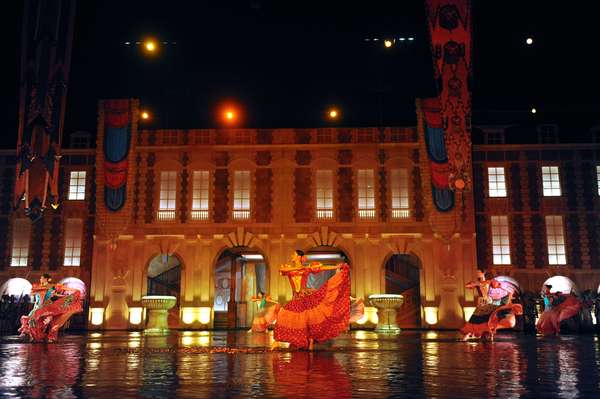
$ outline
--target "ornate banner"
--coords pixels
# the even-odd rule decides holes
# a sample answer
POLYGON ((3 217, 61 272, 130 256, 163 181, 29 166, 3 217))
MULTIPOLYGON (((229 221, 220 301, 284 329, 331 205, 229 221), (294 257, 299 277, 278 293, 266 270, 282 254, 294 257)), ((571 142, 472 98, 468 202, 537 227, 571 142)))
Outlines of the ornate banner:
POLYGON ((15 210, 23 204, 26 214, 33 220, 39 219, 48 205, 58 208, 58 176, 62 132, 71 54, 75 5, 75 0, 56 1, 52 0, 25 0, 24 5, 22 43, 19 124, 17 147, 16 179, 14 190, 13 203, 15 210))
POLYGON ((438 98, 429 98, 422 101, 422 115, 420 116, 424 121, 424 137, 430 166, 432 189, 432 195, 434 204, 439 211, 444 212, 451 210, 454 205, 454 193, 450 188, 450 169, 447 154, 444 129, 443 129, 439 102, 438 98))
POLYGON ((104 110, 104 137, 103 144, 104 166, 104 202, 107 209, 114 212, 119 210, 124 206, 126 199, 126 188, 128 173, 128 158, 131 140, 131 116, 132 112, 130 102, 127 98, 117 100, 105 100, 103 104, 104 110))
MULTIPOLYGON (((428 22, 430 32, 433 61, 438 97, 439 116, 426 114, 428 144, 439 150, 442 128, 448 167, 447 174, 448 183, 447 188, 460 191, 470 188, 471 152, 470 126, 471 106, 469 83, 471 72, 471 29, 470 0, 427 0, 428 22)), ((441 153, 430 153, 430 159, 434 162, 440 163, 441 153)), ((437 175, 434 185, 441 184, 444 180, 437 175)))

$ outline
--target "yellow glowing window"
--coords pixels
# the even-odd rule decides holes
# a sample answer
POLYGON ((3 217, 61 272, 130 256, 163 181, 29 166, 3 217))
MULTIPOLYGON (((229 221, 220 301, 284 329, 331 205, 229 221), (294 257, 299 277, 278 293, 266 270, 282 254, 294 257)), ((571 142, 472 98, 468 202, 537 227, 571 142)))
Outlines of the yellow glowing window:
POLYGON ((81 254, 83 225, 81 219, 67 219, 65 230, 65 249, 63 266, 80 266, 81 254))
POLYGON ((13 226, 12 252, 11 257, 11 266, 28 266, 28 257, 30 238, 31 222, 27 219, 16 219, 13 226))
POLYGON ((489 197, 506 197, 507 193, 505 175, 505 171, 504 167, 488 167, 488 187, 489 197))
POLYGON ((85 198, 86 173, 87 171, 71 171, 70 174, 69 186, 68 199, 71 200, 84 200, 85 198))
POLYGON ((333 219, 333 170, 316 170, 316 215, 317 219, 333 219))
POLYGON ((560 178, 558 166, 542 166, 542 172, 543 194, 545 196, 561 196, 560 178))
POLYGON ((566 264, 566 254, 564 234, 563 223, 563 217, 559 215, 550 215, 545 217, 548 252, 548 261, 550 265, 562 265, 566 264))
POLYGON ((493 264, 511 264, 510 253, 510 244, 508 222, 507 216, 491 216, 492 242, 492 246, 493 264))

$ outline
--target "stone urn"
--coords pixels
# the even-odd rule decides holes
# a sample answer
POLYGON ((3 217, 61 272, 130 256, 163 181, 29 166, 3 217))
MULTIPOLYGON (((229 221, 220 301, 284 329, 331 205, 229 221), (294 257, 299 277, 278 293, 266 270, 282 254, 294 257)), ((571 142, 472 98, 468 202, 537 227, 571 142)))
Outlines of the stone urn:
POLYGON ((378 309, 378 322, 375 331, 379 333, 399 333, 400 329, 396 322, 397 309, 403 304, 404 299, 402 295, 392 294, 375 294, 369 296, 369 300, 372 305, 378 309))
POLYGON ((145 330, 145 334, 158 333, 165 333, 169 331, 168 322, 168 311, 176 305, 177 298, 173 296, 165 296, 151 295, 142 297, 141 302, 142 306, 146 308, 148 321, 145 330))

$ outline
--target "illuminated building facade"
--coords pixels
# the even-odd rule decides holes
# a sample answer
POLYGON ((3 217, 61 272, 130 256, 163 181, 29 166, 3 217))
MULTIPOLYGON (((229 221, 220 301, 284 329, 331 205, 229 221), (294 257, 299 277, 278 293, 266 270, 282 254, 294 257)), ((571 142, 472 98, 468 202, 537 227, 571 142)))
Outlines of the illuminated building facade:
MULTIPOLYGON (((281 129, 223 129, 151 130, 138 128, 138 102, 127 99, 111 108, 101 101, 96 149, 64 149, 60 190, 63 206, 33 224, 9 208, 14 169, 13 152, 4 152, 0 162, 3 183, 1 218, 0 283, 17 276, 34 279, 47 270, 57 278, 78 277, 88 288, 88 327, 101 329, 142 328, 146 315, 141 303, 143 295, 174 295, 178 302, 169 315, 169 325, 179 328, 249 327, 256 307, 251 298, 261 290, 283 304, 292 297, 288 281, 278 274, 278 266, 288 261, 293 251, 301 248, 311 259, 334 263, 346 260, 351 265, 352 295, 368 302, 369 294, 403 293, 406 301, 397 318, 403 327, 459 328, 464 322, 465 310, 474 307, 473 291, 463 288, 480 266, 517 278, 523 289, 537 291, 548 274, 567 274, 583 289, 596 287, 600 281, 598 217, 600 207, 598 187, 599 144, 535 144, 517 147, 502 143, 474 145, 473 191, 453 192, 454 207, 445 213, 437 210, 433 200, 430 169, 421 116, 416 127, 281 129), (107 153, 109 125, 127 124, 130 140, 121 158, 107 153), (125 119, 109 118, 108 113, 129 113, 125 119)), ((375 316, 368 308, 364 327, 371 327, 375 316)), ((317 287, 328 277, 317 275, 310 284, 317 287)))

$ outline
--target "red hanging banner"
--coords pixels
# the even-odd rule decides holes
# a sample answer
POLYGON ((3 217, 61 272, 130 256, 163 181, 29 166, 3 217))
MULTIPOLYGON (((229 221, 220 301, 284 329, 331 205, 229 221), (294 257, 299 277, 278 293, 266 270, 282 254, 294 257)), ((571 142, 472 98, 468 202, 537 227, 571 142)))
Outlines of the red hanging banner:
POLYGON ((470 1, 466 0, 426 0, 436 83, 440 105, 441 124, 444 130, 444 139, 447 153, 449 170, 448 178, 451 189, 463 190, 471 187, 470 171, 471 167, 471 140, 470 136, 471 122, 471 103, 469 85, 469 80, 471 73, 471 24, 470 1))

